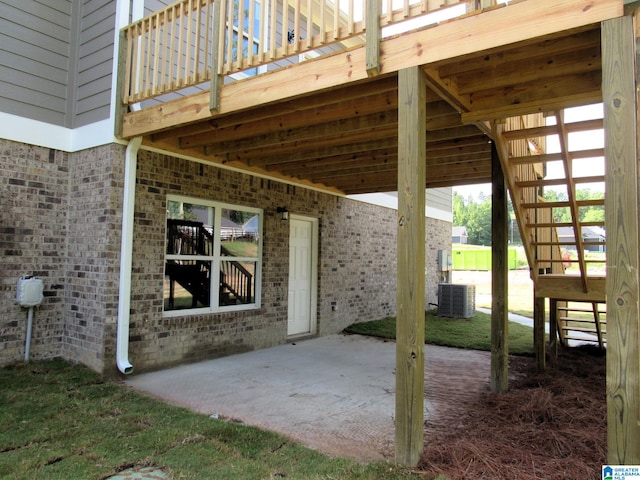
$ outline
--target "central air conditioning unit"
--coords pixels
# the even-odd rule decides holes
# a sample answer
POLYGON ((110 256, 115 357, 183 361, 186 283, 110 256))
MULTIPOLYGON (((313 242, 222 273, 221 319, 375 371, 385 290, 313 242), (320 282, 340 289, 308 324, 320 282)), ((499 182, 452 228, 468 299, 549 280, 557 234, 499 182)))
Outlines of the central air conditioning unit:
POLYGON ((475 285, 466 285, 442 283, 438 285, 438 316, 461 318, 469 318, 475 316, 475 285))

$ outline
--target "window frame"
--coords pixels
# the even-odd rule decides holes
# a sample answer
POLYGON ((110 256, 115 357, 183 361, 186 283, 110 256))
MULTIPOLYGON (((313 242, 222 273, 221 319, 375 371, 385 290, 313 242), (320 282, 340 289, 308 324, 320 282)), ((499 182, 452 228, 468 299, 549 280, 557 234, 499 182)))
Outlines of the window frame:
POLYGON ((211 272, 220 272, 222 262, 226 261, 253 262, 255 266, 253 302, 244 304, 228 305, 220 305, 219 281, 215 281, 212 273, 210 284, 210 306, 169 310, 165 310, 165 297, 164 288, 166 275, 163 273, 163 289, 162 293, 163 305, 162 314, 163 318, 179 317, 189 315, 201 315, 215 313, 255 310, 261 307, 262 268, 263 258, 263 228, 264 216, 263 209, 201 198, 188 196, 170 194, 166 196, 164 230, 164 257, 163 268, 166 269, 167 260, 198 260, 211 262, 211 272), (169 205, 172 201, 201 206, 213 209, 213 252, 211 256, 201 255, 167 254, 167 220, 169 220, 169 205), (257 257, 231 257, 223 255, 221 250, 222 238, 222 210, 237 210, 256 214, 259 218, 257 236, 257 257))

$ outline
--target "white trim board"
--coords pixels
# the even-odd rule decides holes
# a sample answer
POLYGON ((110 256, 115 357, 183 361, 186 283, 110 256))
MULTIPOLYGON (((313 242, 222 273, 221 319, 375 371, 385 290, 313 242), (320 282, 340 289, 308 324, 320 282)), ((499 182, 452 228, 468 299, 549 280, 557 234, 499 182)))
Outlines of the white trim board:
MULTIPOLYGON (((376 193, 366 194, 348 195, 347 198, 363 202, 385 207, 397 210, 397 205, 398 201, 396 192, 390 193, 376 193)), ((425 216, 431 218, 448 222, 453 222, 453 212, 433 207, 427 204, 425 210, 425 216)))
POLYGON ((74 152, 102 145, 113 143, 128 143, 117 140, 113 133, 113 122, 108 119, 75 129, 71 129, 6 113, 0 111, 0 123, 3 127, 0 135, 5 139, 17 142, 70 152, 74 152))

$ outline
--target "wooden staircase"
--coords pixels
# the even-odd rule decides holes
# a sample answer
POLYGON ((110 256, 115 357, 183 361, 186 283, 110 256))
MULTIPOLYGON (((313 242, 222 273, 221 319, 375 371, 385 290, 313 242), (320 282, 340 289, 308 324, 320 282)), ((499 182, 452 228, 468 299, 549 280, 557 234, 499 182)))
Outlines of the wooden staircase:
POLYGON ((604 199, 579 200, 576 193, 579 185, 596 184, 604 185, 604 149, 569 149, 569 135, 603 129, 603 118, 567 123, 562 110, 549 115, 537 114, 509 118, 492 124, 492 134, 504 173, 530 268, 536 298, 549 298, 551 307, 557 309, 549 316, 554 320, 561 343, 568 345, 570 341, 591 342, 603 348, 606 342, 605 275, 605 260, 603 254, 593 260, 584 250, 594 246, 604 251, 605 241, 584 240, 583 227, 604 227, 604 221, 582 221, 581 209, 588 206, 604 206, 604 199), (562 201, 545 201, 544 193, 547 187, 564 193, 562 201), (548 153, 547 138, 556 138, 559 148, 558 153, 548 153), (574 238, 560 238, 559 227, 571 227, 574 238), (594 168, 602 173, 585 175, 576 173, 594 168), (563 212, 564 222, 557 221, 563 212))

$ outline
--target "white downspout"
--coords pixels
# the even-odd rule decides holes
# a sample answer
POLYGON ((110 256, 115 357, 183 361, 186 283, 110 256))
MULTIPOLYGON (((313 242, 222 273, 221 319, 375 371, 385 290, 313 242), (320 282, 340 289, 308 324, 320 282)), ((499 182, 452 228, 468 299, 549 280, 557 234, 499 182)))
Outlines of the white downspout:
POLYGON ((137 162, 137 154, 142 141, 142 137, 136 137, 129 142, 126 150, 125 157, 124 189, 120 265, 119 292, 116 349, 117 368, 124 374, 131 374, 133 369, 128 356, 131 291, 132 259, 135 200, 135 193, 137 162))

